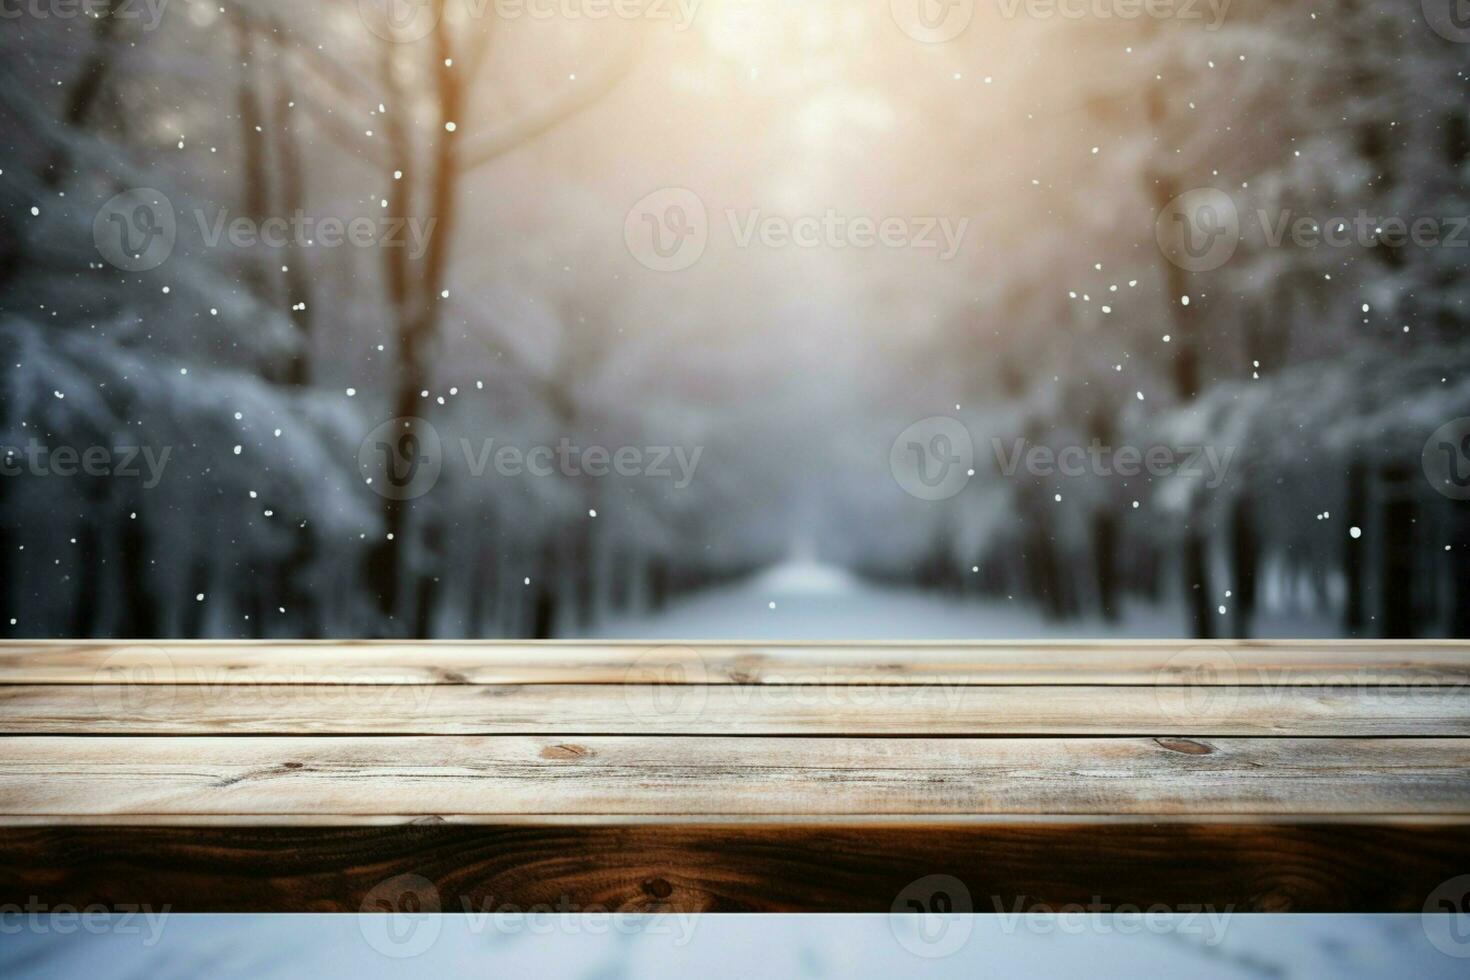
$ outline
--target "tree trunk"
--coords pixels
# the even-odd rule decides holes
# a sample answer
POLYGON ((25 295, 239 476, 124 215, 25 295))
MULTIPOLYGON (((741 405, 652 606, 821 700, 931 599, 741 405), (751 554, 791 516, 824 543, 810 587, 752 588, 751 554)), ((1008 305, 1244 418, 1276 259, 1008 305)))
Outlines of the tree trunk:
POLYGON ((1067 607, 1062 592, 1061 571, 1056 557, 1048 511, 1042 502, 1042 487, 1029 485, 1023 493, 1022 519, 1026 529, 1024 558, 1028 573, 1028 587, 1050 619, 1064 619, 1067 607))
POLYGON ((1450 638, 1470 639, 1470 503, 1459 502, 1453 505, 1451 513, 1451 548, 1447 555, 1451 589, 1452 608, 1448 626, 1450 638))
POLYGON ((1257 597, 1257 571, 1259 560, 1259 549, 1250 498, 1243 490, 1233 503, 1231 514, 1231 557, 1233 596, 1230 605, 1234 612, 1234 639, 1250 638, 1257 597))
MULTIPOLYGON (((1350 638, 1364 635, 1367 622, 1366 539, 1351 537, 1344 528, 1343 558, 1346 589, 1344 615, 1344 628, 1350 638)), ((1345 521, 1346 527, 1367 528, 1368 469, 1361 458, 1355 454, 1348 467, 1345 521)))
POLYGON ((1191 625, 1194 636, 1200 639, 1212 639, 1214 634, 1208 571, 1208 550, 1205 535, 1192 525, 1186 529, 1182 552, 1184 584, 1191 625))
POLYGON ((551 538, 542 544, 539 570, 533 581, 533 592, 530 614, 531 638, 539 640, 554 639, 556 634, 558 607, 558 588, 560 580, 559 557, 555 539, 551 538))
POLYGON ((1101 613, 1105 622, 1116 622, 1120 614, 1116 573, 1117 559, 1118 521, 1115 514, 1107 510, 1102 510, 1094 516, 1092 531, 1097 593, 1101 613))
MULTIPOLYGON (((1172 370, 1175 394, 1181 404, 1194 401, 1199 394, 1198 323, 1201 305, 1196 295, 1187 306, 1182 297, 1190 294, 1185 270, 1174 262, 1166 260, 1163 264, 1167 304, 1173 337, 1174 360, 1172 370)), ((1200 504, 1191 496, 1191 512, 1185 531, 1182 552, 1182 562, 1192 627, 1197 637, 1204 639, 1213 635, 1208 587, 1207 544, 1203 533, 1199 528, 1200 504)), ((1171 174, 1156 175, 1150 189, 1156 214, 1162 214, 1179 193, 1178 184, 1171 174)), ((1165 93, 1160 84, 1150 92, 1149 118, 1156 127, 1163 122, 1165 93)))
MULTIPOLYGON (((313 310, 307 252, 292 234, 286 253, 284 281, 286 315, 296 325, 299 344, 288 355, 281 373, 283 383, 294 386, 303 386, 309 383, 313 310)), ((280 200, 283 216, 290 220, 305 207, 304 177, 293 107, 294 92, 288 71, 280 71, 276 80, 277 92, 274 121, 277 142, 276 170, 280 183, 280 200)))
POLYGON ((125 507, 120 529, 119 572, 121 582, 122 616, 119 632, 120 639, 152 639, 161 637, 161 616, 148 555, 150 535, 143 511, 134 501, 133 507, 125 507))
MULTIPOLYGON (((458 178, 456 136, 462 104, 462 89, 454 66, 450 26, 442 15, 443 0, 435 0, 439 15, 433 37, 431 71, 436 83, 438 109, 427 213, 434 225, 414 281, 403 249, 385 248, 390 300, 398 326, 399 360, 394 402, 396 418, 413 418, 422 391, 429 388, 428 358, 440 316, 440 295, 446 272, 458 178)), ((407 570, 404 560, 410 528, 408 501, 384 498, 385 539, 379 545, 372 566, 381 611, 390 619, 401 613, 405 624, 422 623, 421 590, 408 585, 407 578, 420 572, 407 570)), ((404 180, 391 179, 389 215, 409 216, 412 197, 406 185, 415 170, 404 120, 409 100, 393 80, 393 44, 384 44, 384 73, 393 94, 386 127, 390 148, 390 169, 404 171, 404 180)))
MULTIPOLYGON (((237 108, 241 146, 241 174, 242 210, 245 216, 259 224, 267 215, 270 205, 270 174, 265 151, 265 116, 258 94, 258 73, 254 62, 255 50, 254 30, 243 15, 233 17, 239 76, 237 87, 237 108)), ((242 274, 250 293, 270 303, 274 291, 266 263, 257 247, 246 255, 242 274)))
MULTIPOLYGON (((79 128, 84 125, 100 99, 111 71, 113 41, 121 18, 117 15, 123 0, 109 0, 107 7, 95 21, 93 27, 93 45, 77 76, 67 102, 63 117, 69 127, 79 128)), ((55 190, 65 182, 70 161, 65 143, 57 143, 51 151, 41 180, 48 189, 55 190)))
POLYGON ((1384 491, 1379 535, 1381 614, 1381 630, 1384 637, 1392 639, 1411 639, 1423 631, 1417 629, 1414 600, 1417 505, 1411 486, 1411 471, 1406 467, 1396 465, 1382 469, 1384 491))
MULTIPOLYGON (((182 638, 191 639, 202 639, 205 623, 206 603, 211 600, 209 593, 209 568, 207 559, 202 555, 195 558, 190 566, 185 593, 182 604, 183 614, 179 623, 182 638), (205 596, 203 600, 197 599, 201 595, 205 596)), ((259 588, 252 588, 252 597, 259 597, 259 588)), ((260 626, 258 619, 253 616, 255 622, 254 629, 258 633, 260 626)))
POLYGON ((442 525, 436 520, 429 523, 422 536, 424 553, 427 557, 425 564, 429 566, 428 570, 417 578, 417 596, 414 604, 416 618, 413 622, 413 637, 423 639, 433 638, 435 634, 435 615, 439 605, 442 579, 438 572, 444 565, 444 546, 442 525))
POLYGON ((103 589, 102 578, 103 565, 102 542, 100 523, 106 511, 107 494, 104 480, 96 477, 86 477, 83 498, 87 512, 82 515, 74 552, 77 563, 77 576, 68 635, 77 638, 97 636, 103 589))
MULTIPOLYGON (((93 44, 78 73, 67 97, 62 117, 69 127, 81 128, 91 116, 102 95, 112 68, 115 36, 121 20, 116 14, 123 0, 109 0, 106 9, 93 20, 93 44)), ((28 250, 26 231, 20 228, 0 228, 0 288, 8 284, 26 267, 23 259, 28 250)), ((65 137, 53 138, 39 176, 41 186, 48 192, 58 191, 71 173, 72 157, 65 137)), ((6 627, 17 613, 0 600, 0 614, 6 614, 3 623, 6 627)), ((0 549, 9 545, 0 530, 0 549)), ((125 115, 117 112, 116 116, 120 122, 125 115)), ((0 575, 7 570, 0 565, 0 575)))

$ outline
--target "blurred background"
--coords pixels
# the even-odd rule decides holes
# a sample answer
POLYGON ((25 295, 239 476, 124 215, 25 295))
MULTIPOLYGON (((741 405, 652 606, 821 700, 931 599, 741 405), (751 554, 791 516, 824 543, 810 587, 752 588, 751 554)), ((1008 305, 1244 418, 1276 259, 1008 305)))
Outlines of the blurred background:
POLYGON ((29 0, 0 8, 0 631, 12 637, 741 637, 1470 636, 1470 16, 1461 0, 1087 0, 320 0, 98 0, 88 5, 29 0))
POLYGON ((369 978, 452 973, 544 973, 595 980, 670 976, 747 977, 754 949, 771 973, 791 978, 864 977, 1084 976, 1125 980, 1143 975, 1184 975, 1209 980, 1280 980, 1329 976, 1352 980, 1409 975, 1434 980, 1463 976, 1463 941, 1455 954, 1434 943, 1416 915, 1217 915, 1209 928, 1203 914, 1076 912, 938 917, 922 937, 912 915, 648 915, 589 913, 585 916, 547 912, 431 916, 311 915, 269 916, 167 914, 156 911, 121 930, 78 929, 65 936, 15 930, 0 949, 0 963, 10 976, 111 976, 160 978, 345 976, 369 978))

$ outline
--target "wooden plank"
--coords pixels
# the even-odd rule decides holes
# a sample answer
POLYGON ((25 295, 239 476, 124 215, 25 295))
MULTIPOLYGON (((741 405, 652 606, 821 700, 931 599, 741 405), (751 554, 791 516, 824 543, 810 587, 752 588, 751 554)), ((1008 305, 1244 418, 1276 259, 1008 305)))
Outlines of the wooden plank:
POLYGON ((0 815, 215 814, 247 819, 254 814, 462 814, 675 815, 1056 814, 1470 814, 1470 741, 1456 739, 834 738, 532 737, 102 738, 13 736, 0 740, 0 815))
POLYGON ((231 642, 134 643, 53 641, 0 643, 0 684, 332 683, 494 684, 539 683, 778 684, 1032 684, 1349 685, 1374 684, 1463 686, 1470 682, 1470 643, 1459 641, 1225 641, 1208 644, 1148 640, 1077 643, 1052 642, 823 644, 668 645, 588 643, 328 642, 313 643, 231 642))
POLYGON ((426 897, 448 912, 571 908, 588 911, 888 912, 915 881, 938 873, 962 882, 964 901, 977 913, 1048 907, 1201 909, 1223 912, 1418 912, 1439 883, 1470 866, 1470 822, 1305 823, 1004 821, 973 825, 906 820, 890 825, 521 826, 428 824, 348 827, 127 827, 107 826, 0 828, 0 904, 38 900, 52 907, 131 904, 182 912, 355 912, 389 898, 401 876, 413 876, 426 897))
POLYGON ((0 734, 317 735, 661 734, 670 735, 1136 735, 1265 736, 1470 736, 1470 691, 1449 687, 1159 687, 904 685, 793 686, 489 685, 219 685, 172 686, 0 685, 0 734))

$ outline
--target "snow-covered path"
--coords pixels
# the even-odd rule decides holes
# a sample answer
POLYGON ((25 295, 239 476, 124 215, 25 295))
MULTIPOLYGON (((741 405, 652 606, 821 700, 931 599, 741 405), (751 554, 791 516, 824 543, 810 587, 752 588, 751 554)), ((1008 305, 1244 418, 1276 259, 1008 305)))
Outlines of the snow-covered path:
MULTIPOLYGON (((1046 620, 1033 604, 993 599, 959 599, 908 589, 881 586, 861 580, 843 569, 814 561, 796 559, 777 565, 746 580, 684 598, 659 614, 615 617, 599 624, 588 638, 671 640, 899 640, 1063 638, 1164 638, 1190 635, 1183 613, 1177 608, 1129 604, 1120 622, 1110 624, 1095 616, 1058 623, 1046 620)), ((1278 615, 1258 621, 1257 634, 1278 637, 1335 636, 1333 625, 1316 618, 1278 615)))
POLYGON ((310 977, 373 980, 411 976, 553 976, 582 978, 689 977, 738 980, 753 975, 811 978, 865 978, 1080 977, 1127 980, 1142 976, 1184 976, 1206 980, 1420 977, 1430 980, 1463 976, 1462 962, 1431 947, 1416 915, 1239 915, 1211 910, 1174 917, 1126 911, 1053 915, 955 917, 938 926, 958 941, 950 955, 916 954, 914 918, 873 915, 740 915, 493 913, 436 916, 266 915, 164 915, 156 946, 142 924, 62 935, 47 929, 27 928, 0 945, 0 973, 13 977, 149 976, 269 979, 310 977))

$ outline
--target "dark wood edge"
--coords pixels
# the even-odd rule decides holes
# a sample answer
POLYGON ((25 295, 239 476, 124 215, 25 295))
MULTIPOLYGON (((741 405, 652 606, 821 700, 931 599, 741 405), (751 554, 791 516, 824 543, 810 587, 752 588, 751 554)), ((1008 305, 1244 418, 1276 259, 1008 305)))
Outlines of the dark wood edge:
POLYGON ((790 825, 713 824, 613 826, 413 824, 366 826, 53 826, 0 828, 0 903, 146 908, 176 912, 348 912, 427 908, 443 911, 888 912, 945 888, 956 909, 992 913, 1069 908, 1247 912, 1419 912, 1439 884, 1470 871, 1469 819, 1431 822, 1126 822, 1100 825, 1091 821, 790 825))

